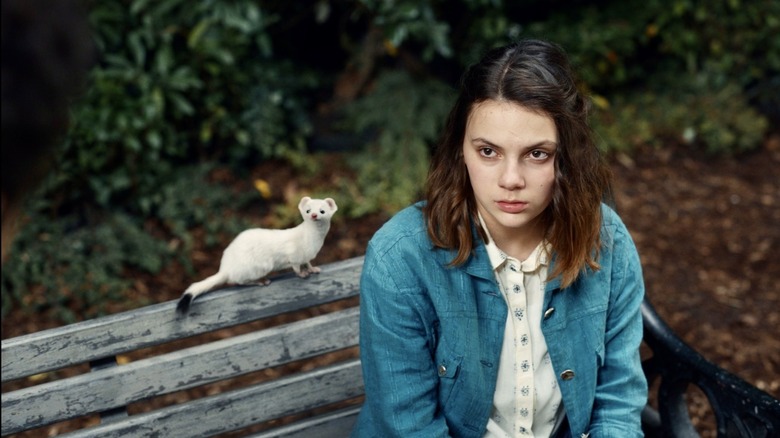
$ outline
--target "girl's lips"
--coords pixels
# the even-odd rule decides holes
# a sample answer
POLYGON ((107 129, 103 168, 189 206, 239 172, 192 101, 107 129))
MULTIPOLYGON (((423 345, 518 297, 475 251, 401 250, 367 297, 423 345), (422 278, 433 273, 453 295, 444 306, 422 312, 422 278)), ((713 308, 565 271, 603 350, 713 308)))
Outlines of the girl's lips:
POLYGON ((526 202, 516 201, 497 201, 496 203, 499 209, 504 212, 509 213, 519 213, 526 209, 528 205, 526 202))

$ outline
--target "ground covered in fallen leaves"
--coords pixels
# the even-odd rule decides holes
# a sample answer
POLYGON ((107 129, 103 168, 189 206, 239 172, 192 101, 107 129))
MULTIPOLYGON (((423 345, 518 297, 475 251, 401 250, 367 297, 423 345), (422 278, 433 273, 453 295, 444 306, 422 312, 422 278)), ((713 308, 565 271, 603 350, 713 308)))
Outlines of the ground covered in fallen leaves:
POLYGON ((738 375, 777 398, 780 394, 780 275, 780 171, 780 138, 775 136, 768 139, 761 150, 741 156, 726 158, 709 157, 690 151, 670 149, 641 151, 632 158, 618 157, 614 167, 618 179, 617 204, 620 212, 635 240, 642 260, 648 296, 659 313, 680 336, 709 360, 738 375))

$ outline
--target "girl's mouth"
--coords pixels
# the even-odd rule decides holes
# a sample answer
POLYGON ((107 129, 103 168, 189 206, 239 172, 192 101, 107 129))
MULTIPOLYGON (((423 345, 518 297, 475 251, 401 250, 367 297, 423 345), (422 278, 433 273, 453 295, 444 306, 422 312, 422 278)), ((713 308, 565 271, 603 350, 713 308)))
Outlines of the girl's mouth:
POLYGON ((528 204, 527 202, 517 201, 497 201, 496 203, 499 209, 504 212, 513 214, 522 212, 527 208, 528 204))

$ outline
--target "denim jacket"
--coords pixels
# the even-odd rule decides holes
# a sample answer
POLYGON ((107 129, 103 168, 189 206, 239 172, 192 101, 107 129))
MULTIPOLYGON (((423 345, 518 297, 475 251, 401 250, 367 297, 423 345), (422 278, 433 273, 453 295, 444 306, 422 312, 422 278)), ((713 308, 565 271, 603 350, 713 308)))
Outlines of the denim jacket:
MULTIPOLYGON (((352 437, 392 437, 483 437, 491 413, 507 310, 482 239, 464 265, 449 266, 455 252, 433 248, 419 204, 403 210, 382 227, 368 245, 361 281, 360 347, 366 398, 352 437)), ((559 279, 551 279, 546 285, 543 309, 542 329, 555 370, 571 432, 573 437, 641 437, 640 413, 647 400, 647 384, 640 364, 639 349, 643 331, 640 310, 644 289, 639 259, 633 242, 619 217, 605 205, 602 209, 602 247, 598 271, 585 271, 569 288, 561 289, 559 279)))

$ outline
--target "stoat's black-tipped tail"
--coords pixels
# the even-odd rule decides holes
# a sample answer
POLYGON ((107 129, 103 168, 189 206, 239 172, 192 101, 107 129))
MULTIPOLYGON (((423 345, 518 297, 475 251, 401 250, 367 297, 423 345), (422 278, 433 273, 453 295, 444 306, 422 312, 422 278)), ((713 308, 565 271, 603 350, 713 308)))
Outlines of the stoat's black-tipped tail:
POLYGON ((190 306, 194 298, 192 293, 185 292, 182 296, 178 302, 176 310, 178 314, 185 315, 188 313, 190 306))

